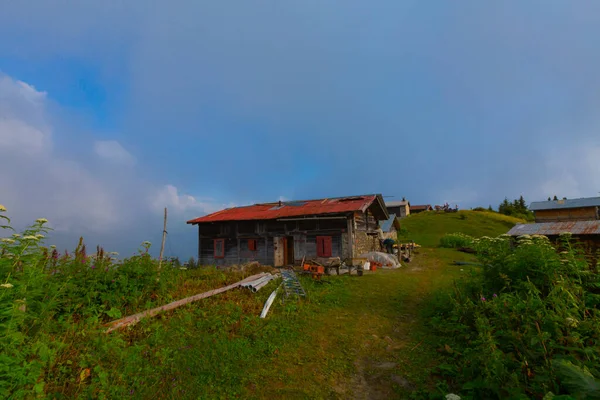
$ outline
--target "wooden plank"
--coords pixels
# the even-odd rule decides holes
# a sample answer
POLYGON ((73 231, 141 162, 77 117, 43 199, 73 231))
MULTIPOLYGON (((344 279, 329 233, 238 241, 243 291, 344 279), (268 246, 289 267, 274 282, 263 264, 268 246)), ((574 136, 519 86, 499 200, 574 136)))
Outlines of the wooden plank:
POLYGON ((105 324, 108 328, 104 333, 109 333, 115 330, 134 325, 142 319, 148 317, 152 317, 162 312, 171 310, 190 303, 230 290, 239 286, 244 283, 253 281, 268 274, 265 273, 262 273, 253 275, 243 280, 227 286, 209 291, 176 301, 160 307, 152 309, 105 324))

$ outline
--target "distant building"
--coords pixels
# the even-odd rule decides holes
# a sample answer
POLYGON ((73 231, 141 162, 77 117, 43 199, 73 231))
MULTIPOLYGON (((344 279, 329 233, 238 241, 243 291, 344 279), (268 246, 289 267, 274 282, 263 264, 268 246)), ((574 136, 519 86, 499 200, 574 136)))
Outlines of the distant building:
POLYGON ((512 236, 529 235, 537 234, 546 236, 555 243, 560 234, 567 232, 573 234, 572 238, 581 245, 593 263, 597 261, 596 253, 600 248, 600 197, 568 199, 532 202, 529 208, 535 213, 535 223, 529 224, 517 224, 507 233, 512 236))
POLYGON ((198 260, 201 265, 225 266, 255 261, 276 267, 300 263, 302 259, 339 257, 343 260, 355 258, 366 252, 379 250, 380 221, 388 222, 390 218, 380 193, 360 196, 268 203, 226 209, 186 222, 198 226, 198 260))
POLYGON ((404 218, 410 214, 411 210, 410 202, 405 200, 400 201, 396 201, 388 202, 385 205, 389 214, 395 214, 399 218, 404 218))
POLYGON ((530 210, 534 212, 535 218, 535 222, 550 222, 573 221, 579 221, 600 220, 599 212, 600 206, 600 197, 592 197, 590 198, 566 199, 535 202, 531 202, 530 210))
POLYGON ((432 211, 433 209, 434 208, 430 205, 428 204, 426 205, 411 205, 410 208, 410 212, 411 214, 415 214, 426 211, 432 211))

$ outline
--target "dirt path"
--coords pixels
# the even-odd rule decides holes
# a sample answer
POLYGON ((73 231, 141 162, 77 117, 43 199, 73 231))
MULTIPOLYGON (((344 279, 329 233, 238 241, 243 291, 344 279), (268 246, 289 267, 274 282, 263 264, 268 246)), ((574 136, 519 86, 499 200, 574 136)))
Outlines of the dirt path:
MULTIPOLYGON (((432 368, 436 365, 439 357, 422 316, 422 310, 433 292, 452 283, 453 279, 460 275, 460 269, 449 264, 454 259, 465 259, 460 253, 441 249, 421 249, 412 262, 396 270, 381 270, 358 277, 345 277, 343 285, 348 294, 340 298, 337 307, 320 305, 312 318, 306 320, 301 341, 290 344, 290 348, 282 348, 282 356, 273 367, 285 369, 285 378, 281 380, 271 393, 275 396, 282 395, 292 398, 386 399, 393 398, 405 398, 416 390, 433 388, 432 368)), ((332 287, 332 293, 339 289, 332 287)))

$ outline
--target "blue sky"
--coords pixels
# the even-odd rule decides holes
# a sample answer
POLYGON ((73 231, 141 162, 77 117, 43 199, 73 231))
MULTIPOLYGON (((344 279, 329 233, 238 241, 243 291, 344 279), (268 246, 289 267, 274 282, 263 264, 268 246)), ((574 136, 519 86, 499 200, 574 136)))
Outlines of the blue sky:
POLYGON ((266 201, 372 193, 408 198, 412 203, 453 203, 465 208, 498 204, 505 196, 541 200, 554 195, 570 197, 593 196, 600 192, 600 137, 598 133, 600 96, 599 2, 529 1, 480 2, 354 1, 301 1, 216 2, 190 1, 149 3, 104 1, 57 2, 0 0, 0 181, 0 204, 6 205, 18 225, 39 217, 49 218, 55 229, 53 241, 72 248, 79 236, 129 255, 143 239, 159 243, 162 207, 170 208, 169 244, 173 253, 185 257, 195 253, 195 231, 183 221, 227 206, 266 201))

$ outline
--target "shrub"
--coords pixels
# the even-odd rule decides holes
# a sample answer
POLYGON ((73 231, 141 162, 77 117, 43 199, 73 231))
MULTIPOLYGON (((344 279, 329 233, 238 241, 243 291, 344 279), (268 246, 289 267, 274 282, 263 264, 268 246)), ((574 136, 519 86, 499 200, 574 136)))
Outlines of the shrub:
POLYGON ((449 248, 456 248, 471 247, 473 240, 471 236, 461 233, 450 233, 452 234, 447 234, 443 236, 440 240, 440 247, 449 248))
POLYGON ((456 283, 453 293, 444 296, 433 308, 432 325, 439 335, 444 338, 445 352, 452 361, 442 365, 441 371, 468 398, 500 399, 505 398, 541 398, 555 394, 572 395, 578 398, 599 398, 600 386, 595 377, 600 376, 600 279, 579 255, 567 236, 561 237, 561 249, 554 248, 545 236, 521 236, 514 245, 508 236, 475 239, 473 244, 484 267, 481 274, 474 274, 456 283))

